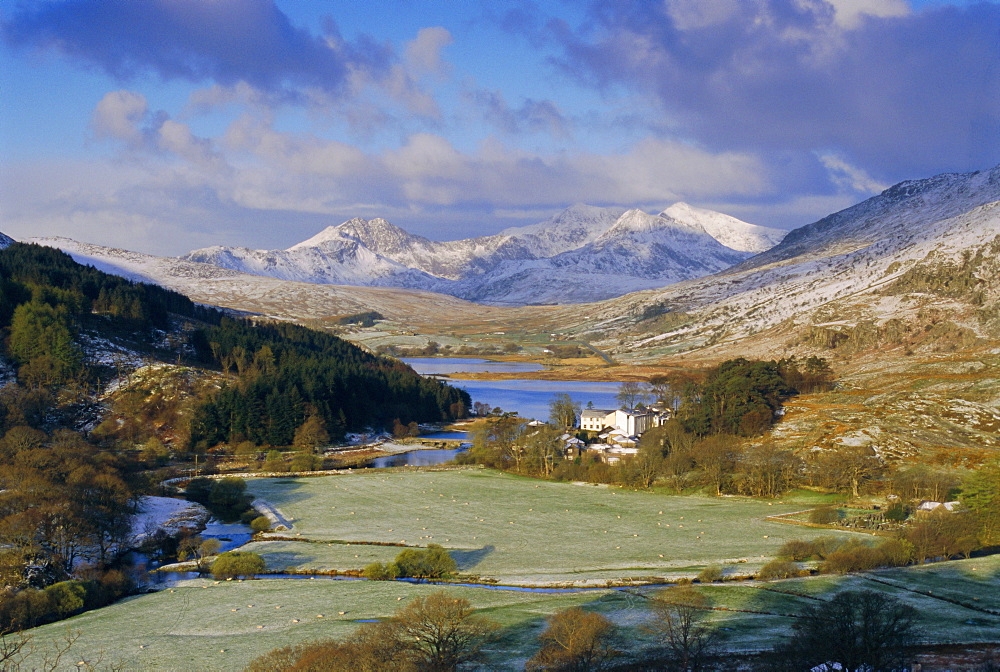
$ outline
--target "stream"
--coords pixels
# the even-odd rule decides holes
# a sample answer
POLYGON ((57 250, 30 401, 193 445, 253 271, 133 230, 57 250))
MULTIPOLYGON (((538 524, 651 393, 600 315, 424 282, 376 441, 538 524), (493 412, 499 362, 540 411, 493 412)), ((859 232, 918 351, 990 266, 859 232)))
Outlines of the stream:
MULTIPOLYGON (((556 394, 566 393, 583 407, 590 403, 599 408, 616 408, 619 383, 601 382, 517 379, 496 381, 450 380, 450 384, 467 390, 473 399, 507 411, 514 411, 524 418, 548 419, 548 404, 556 394)), ((403 359, 421 375, 445 376, 458 373, 509 372, 529 372, 543 370, 542 365, 523 363, 497 362, 482 359, 425 357, 403 359)), ((422 449, 376 458, 369 463, 369 467, 430 466, 449 462, 466 447, 451 449, 422 449)), ((221 551, 236 549, 251 541, 252 533, 248 525, 222 523, 213 519, 201 533, 202 538, 218 538, 222 544, 221 551)), ((414 579, 396 579, 397 581, 536 593, 565 593, 608 590, 608 587, 553 588, 453 582, 431 582, 414 579)), ((277 573, 260 575, 256 578, 280 579, 357 581, 366 579, 360 577, 277 573)), ((169 585, 185 579, 200 578, 198 572, 171 572, 161 585, 169 585)), ((442 432, 422 436, 431 439, 469 439, 467 432, 442 432)))

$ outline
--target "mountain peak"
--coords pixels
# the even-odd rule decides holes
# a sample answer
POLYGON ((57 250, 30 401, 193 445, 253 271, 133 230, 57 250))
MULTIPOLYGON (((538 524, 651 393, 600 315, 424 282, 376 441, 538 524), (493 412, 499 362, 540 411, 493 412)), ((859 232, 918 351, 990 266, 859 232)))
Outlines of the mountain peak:
POLYGON ((310 238, 288 248, 288 252, 328 246, 332 244, 339 246, 350 241, 359 243, 378 252, 410 248, 415 241, 424 241, 419 236, 415 236, 381 218, 367 220, 357 216, 336 226, 329 226, 310 238))
POLYGON ((341 238, 340 227, 332 225, 328 226, 318 233, 306 240, 298 243, 288 248, 289 251, 304 248, 313 247, 317 247, 327 242, 341 238))
POLYGON ((0 249, 4 248, 10 245, 16 241, 9 237, 2 233, 0 233, 0 249))
POLYGON ((660 216, 684 223, 690 227, 703 230, 725 246, 738 251, 756 253, 765 251, 773 247, 783 239, 787 232, 783 230, 754 225, 722 213, 695 207, 683 202, 677 202, 659 214, 660 216))

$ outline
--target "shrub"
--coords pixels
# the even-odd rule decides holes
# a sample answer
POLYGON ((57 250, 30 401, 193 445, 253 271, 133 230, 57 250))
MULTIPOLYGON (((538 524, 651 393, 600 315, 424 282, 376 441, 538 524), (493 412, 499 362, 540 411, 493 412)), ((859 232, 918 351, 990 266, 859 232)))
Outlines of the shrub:
POLYGON ((395 559, 395 563, 399 571, 399 576, 406 577, 429 578, 440 578, 448 576, 457 571, 457 564, 444 548, 437 544, 429 544, 426 550, 412 549, 407 549, 401 552, 395 559))
POLYGON ((44 592, 49 596, 53 610, 62 618, 84 608, 86 593, 86 588, 81 582, 73 580, 56 583, 45 588, 44 592))
POLYGON ((366 566, 363 571, 363 576, 368 579, 382 581, 393 580, 399 577, 400 573, 399 566, 395 563, 383 563, 375 562, 366 566))
POLYGON ((198 477, 190 480, 185 489, 185 495, 187 500, 207 505, 210 500, 212 488, 212 479, 198 477))
POLYGON ((761 569, 758 575, 759 578, 764 580, 789 578, 794 577, 799 575, 799 568, 797 564, 788 560, 778 559, 774 559, 765 564, 761 569))
POLYGON ((250 578, 265 571, 266 566, 262 557, 256 553, 243 551, 228 551, 219 555, 212 566, 212 573, 215 579, 250 578))
POLYGON ((254 518, 250 524, 251 530, 255 533, 261 533, 270 530, 271 526, 271 521, 265 516, 261 515, 254 518))
POLYGON ((878 547, 881 557, 883 566, 895 567, 908 565, 913 561, 915 553, 914 545, 905 539, 888 539, 878 547))
POLYGON ((844 545, 845 541, 840 538, 828 536, 813 538, 812 543, 815 549, 815 555, 819 558, 824 558, 844 545))
POLYGON ((250 441, 242 441, 235 446, 234 450, 234 454, 240 456, 256 456, 260 451, 259 447, 254 443, 250 441))
POLYGON ((783 544, 778 551, 778 557, 785 558, 793 561, 800 562, 806 560, 818 555, 815 543, 810 541, 797 539, 790 540, 783 544))
POLYGON ((315 471, 322 467, 322 459, 321 457, 305 453, 300 453, 293 457, 289 465, 289 470, 294 472, 315 471))
POLYGON ((828 554, 820 568, 824 572, 843 574, 846 573, 873 569, 881 565, 882 556, 877 548, 857 541, 850 541, 839 548, 828 554))
POLYGON ((721 580, 723 576, 723 571, 721 567, 713 564, 706 567, 697 575, 697 580, 703 583, 709 583, 721 580))
POLYGON ((835 523, 840 519, 840 511, 835 506, 824 506, 811 511, 809 515, 809 522, 815 524, 823 524, 827 525, 835 523))

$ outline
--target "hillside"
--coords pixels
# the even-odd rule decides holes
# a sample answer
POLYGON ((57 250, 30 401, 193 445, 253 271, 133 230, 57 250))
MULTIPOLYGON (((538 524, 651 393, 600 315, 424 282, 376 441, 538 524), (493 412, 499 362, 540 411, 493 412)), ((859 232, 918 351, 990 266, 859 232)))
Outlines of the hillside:
POLYGON ((641 211, 576 205, 544 222, 531 226, 508 229, 498 235, 443 242, 433 241, 409 233, 383 219, 354 219, 329 228, 285 250, 252 250, 244 248, 216 247, 193 251, 182 258, 254 274, 313 283, 395 287, 428 290, 483 303, 515 305, 550 303, 577 303, 596 300, 718 272, 779 241, 784 232, 753 225, 716 213, 678 203, 656 216, 641 211))
MULTIPOLYGON (((175 451, 201 450, 237 436, 260 444, 291 445, 295 430, 310 418, 328 427, 330 435, 390 425, 392 421, 441 421, 463 416, 469 405, 468 394, 434 380, 423 378, 397 360, 377 356, 335 336, 289 324, 268 325, 227 317, 217 310, 200 306, 181 294, 154 285, 136 282, 76 263, 66 253, 36 245, 12 244, 0 251, 0 325, 6 336, 3 356, 26 389, 62 389, 63 393, 52 401, 60 411, 48 421, 60 424, 59 412, 71 426, 84 421, 91 429, 102 421, 97 403, 130 388, 134 370, 152 368, 180 369, 190 381, 211 380, 211 385, 188 384, 185 397, 198 388, 197 398, 179 398, 159 402, 177 411, 163 423, 173 426, 162 438, 172 443, 175 451)), ((122 428, 140 422, 141 398, 163 394, 143 388, 127 414, 107 427, 109 436, 140 442, 151 435, 152 426, 135 427, 141 438, 120 436, 122 428)))
POLYGON ((801 397, 788 403, 782 422, 765 439, 777 446, 800 450, 869 448, 890 461, 918 460, 951 465, 975 465, 997 453, 1000 410, 1000 166, 989 171, 906 182, 864 202, 794 231, 774 248, 718 275, 589 306, 585 318, 562 309, 549 315, 553 329, 603 348, 618 360, 636 364, 701 367, 736 356, 766 358, 818 355, 830 360, 840 380, 836 392, 801 397))
POLYGON ((1000 238, 1000 166, 989 171, 904 182, 864 202, 792 232, 780 244, 722 273, 594 305, 585 324, 572 325, 574 315, 562 310, 552 318, 580 335, 623 355, 644 360, 695 350, 708 357, 743 348, 780 354, 800 343, 824 349, 859 349, 891 341, 903 348, 898 331, 927 318, 931 310, 969 333, 969 338, 996 337, 995 310, 1000 297, 995 258, 1000 238), (882 336, 864 334, 881 330, 882 336))

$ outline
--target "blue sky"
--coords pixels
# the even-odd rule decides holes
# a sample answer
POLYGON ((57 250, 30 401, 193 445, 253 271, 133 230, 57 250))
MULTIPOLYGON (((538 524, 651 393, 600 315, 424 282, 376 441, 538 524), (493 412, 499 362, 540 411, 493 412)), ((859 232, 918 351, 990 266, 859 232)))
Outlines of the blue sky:
POLYGON ((160 254, 177 254, 214 243, 262 248, 286 247, 352 217, 383 217, 414 233, 437 239, 463 238, 539 221, 574 203, 636 207, 655 212, 681 200, 767 226, 793 228, 850 205, 900 180, 988 168, 1000 162, 1000 3, 882 0, 671 0, 450 2, 406 0, 368 3, 306 0, 3 0, 0 11, 0 230, 17 238, 50 234, 160 254))

